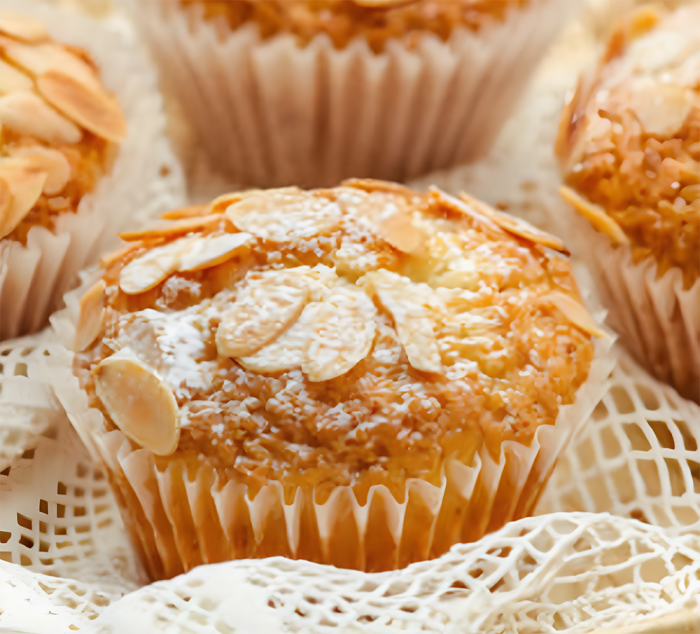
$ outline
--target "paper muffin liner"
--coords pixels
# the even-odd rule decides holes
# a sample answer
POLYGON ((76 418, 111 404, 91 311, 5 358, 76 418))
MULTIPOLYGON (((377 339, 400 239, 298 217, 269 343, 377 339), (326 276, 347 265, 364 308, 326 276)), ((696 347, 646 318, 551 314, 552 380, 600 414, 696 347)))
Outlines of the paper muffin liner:
POLYGON ((468 465, 448 456, 442 470, 440 487, 418 479, 407 479, 403 500, 397 500, 384 485, 372 486, 363 505, 349 486, 337 486, 323 504, 318 502, 317 491, 309 486, 286 490, 274 481, 252 492, 233 470, 218 470, 206 462, 191 463, 176 454, 161 459, 127 439, 120 430, 108 431, 103 413, 91 406, 72 370, 73 355, 68 349, 75 338, 80 296, 99 278, 99 273, 85 274, 82 287, 66 295, 66 308, 51 317, 54 328, 64 347, 53 351, 43 379, 51 383, 68 416, 94 457, 105 466, 132 538, 152 579, 169 578, 197 565, 237 558, 257 558, 278 555, 370 571, 391 569, 438 556, 455 543, 475 540, 509 521, 530 514, 561 451, 601 399, 614 364, 610 339, 596 339, 595 354, 587 381, 579 388, 574 404, 562 406, 554 425, 539 426, 529 447, 513 441, 504 441, 496 458, 482 446, 468 465))
POLYGON ((0 338, 5 339, 35 331, 47 323, 49 314, 60 306, 63 295, 76 281, 78 271, 118 244, 117 230, 137 226, 161 212, 184 203, 184 182, 180 168, 164 135, 165 123, 162 99, 158 91, 156 72, 147 64, 147 55, 124 20, 99 21, 60 9, 10 0, 3 3, 3 8, 30 15, 41 21, 57 40, 82 47, 92 55, 100 67, 102 79, 108 89, 116 94, 128 124, 128 134, 120 145, 118 155, 110 172, 101 179, 96 189, 81 200, 76 213, 66 213, 57 217, 54 231, 42 226, 34 226, 29 232, 26 245, 7 239, 0 241, 0 338))
POLYGON ((459 27, 446 42, 428 33, 412 48, 397 40, 389 42, 384 53, 374 54, 364 40, 358 37, 342 50, 336 49, 326 35, 315 36, 306 46, 299 46, 293 36, 285 33, 262 41, 254 24, 231 32, 225 20, 209 21, 181 9, 176 3, 130 0, 131 13, 154 53, 170 91, 180 100, 190 122, 218 166, 236 183, 260 186, 295 185, 305 186, 332 185, 347 177, 371 177, 401 181, 430 171, 474 160, 487 152, 545 50, 564 21, 578 5, 578 1, 532 0, 525 5, 512 7, 503 22, 491 18, 476 32, 459 27))
POLYGON ((681 269, 673 267, 660 276, 654 257, 634 262, 631 248, 627 245, 613 246, 606 235, 595 230, 587 221, 577 215, 571 218, 572 235, 578 236, 573 246, 582 254, 587 253, 594 256, 585 258, 594 279, 595 286, 608 312, 607 322, 620 336, 620 340, 653 375, 675 387, 682 396, 700 402, 700 278, 688 288, 684 287, 681 269))

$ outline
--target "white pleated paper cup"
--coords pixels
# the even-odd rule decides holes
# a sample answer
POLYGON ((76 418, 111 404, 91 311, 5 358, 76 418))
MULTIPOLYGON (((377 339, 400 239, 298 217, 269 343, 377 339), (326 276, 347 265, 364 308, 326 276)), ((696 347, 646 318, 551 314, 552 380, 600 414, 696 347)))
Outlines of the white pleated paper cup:
POLYGON ((161 68, 167 89, 177 98, 215 165, 236 183, 266 187, 284 185, 316 186, 333 185, 347 177, 369 177, 401 181, 432 171, 479 159, 487 152, 545 50, 567 17, 578 7, 578 0, 533 0, 522 5, 513 3, 502 22, 491 18, 476 32, 459 27, 446 42, 429 33, 409 47, 399 40, 389 41, 384 52, 376 55, 362 38, 353 39, 345 49, 336 49, 326 35, 315 36, 306 46, 299 46, 293 35, 285 34, 262 40, 253 24, 231 33, 225 20, 209 21, 175 3, 130 0, 131 11, 161 68))
POLYGON ((302 486, 292 491, 273 481, 253 489, 232 470, 218 469, 204 458, 193 460, 176 452, 169 457, 157 456, 133 442, 107 422, 101 411, 92 407, 73 372, 73 353, 69 351, 75 338, 80 296, 99 279, 99 272, 85 273, 83 286, 66 295, 66 308, 51 317, 57 338, 66 346, 53 351, 43 372, 83 441, 108 474, 129 532, 152 579, 169 578, 198 565, 239 558, 258 558, 278 555, 369 571, 393 569, 441 555, 455 543, 471 541, 531 512, 561 452, 602 398, 615 362, 611 349, 612 338, 597 339, 589 376, 577 392, 574 404, 561 406, 555 424, 538 427, 529 446, 513 441, 505 441, 496 457, 482 445, 468 464, 447 455, 439 484, 409 478, 400 499, 382 485, 372 487, 366 497, 360 498, 350 486, 337 486, 330 492, 302 486))
POLYGON ((676 266, 659 275, 656 260, 650 257, 635 263, 629 245, 613 246, 608 236, 595 230, 586 220, 570 209, 571 236, 577 236, 571 243, 576 252, 580 254, 590 269, 596 290, 608 312, 607 322, 619 335, 621 341, 645 368, 657 378, 673 386, 684 397, 700 402, 700 278, 688 287, 684 285, 682 271, 676 266))
POLYGON ((162 98, 158 91, 156 71, 149 65, 147 51, 138 42, 127 21, 115 18, 102 22, 79 14, 20 0, 2 0, 0 8, 26 14, 40 21, 57 41, 78 46, 88 51, 98 64, 102 81, 117 97, 128 124, 128 134, 119 146, 118 153, 110 172, 99 181, 95 190, 83 197, 76 212, 59 215, 53 230, 35 225, 29 232, 26 245, 7 239, 0 241, 0 339, 7 339, 38 330, 47 323, 49 314, 60 307, 64 293, 77 282, 77 271, 93 262, 104 252, 119 244, 117 232, 128 227, 138 227, 161 212, 184 203, 184 181, 181 170, 165 136, 165 118, 162 98))

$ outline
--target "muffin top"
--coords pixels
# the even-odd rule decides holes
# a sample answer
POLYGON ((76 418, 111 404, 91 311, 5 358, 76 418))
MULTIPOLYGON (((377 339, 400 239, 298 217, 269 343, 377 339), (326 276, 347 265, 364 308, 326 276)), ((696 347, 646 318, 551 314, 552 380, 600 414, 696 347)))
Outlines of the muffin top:
POLYGON ((0 237, 25 244, 30 228, 38 224, 53 229, 58 214, 75 212, 82 197, 93 189, 99 179, 108 169, 118 143, 126 133, 126 123, 115 99, 101 84, 96 66, 85 50, 53 41, 40 23, 23 16, 1 13, 0 21, 0 237))
POLYGON ((388 40, 399 39, 411 46, 416 43, 421 34, 432 33, 444 40, 448 39, 455 28, 464 27, 477 32, 488 21, 503 21, 511 6, 527 4, 530 0, 238 0, 234 2, 227 0, 178 0, 183 6, 200 6, 206 19, 223 17, 233 31, 249 23, 258 25, 262 39, 285 33, 294 34, 302 45, 321 34, 327 34, 337 49, 345 48, 351 40, 358 36, 366 39, 371 49, 376 53, 383 51, 388 40))
POLYGON ((337 485, 353 485, 361 496, 371 485, 383 483, 401 497, 407 477, 417 477, 439 484, 444 459, 450 455, 469 463, 484 442, 497 461, 503 440, 529 445, 538 426, 554 424, 561 406, 570 403, 588 373, 593 354, 592 334, 600 334, 594 321, 583 308, 567 261, 554 250, 565 250, 558 240, 465 196, 458 200, 435 189, 421 195, 401 186, 375 181, 350 181, 335 189, 308 191, 292 188, 231 194, 206 205, 166 214, 173 221, 163 228, 122 235, 130 244, 103 262, 103 277, 82 297, 74 369, 93 406, 105 413, 110 430, 116 425, 138 443, 165 457, 173 453, 192 461, 208 460, 221 470, 234 471, 252 485, 274 479, 291 486, 312 485, 320 492, 337 485))
POLYGON ((630 244, 636 261, 653 256, 658 263, 660 275, 671 267, 681 268, 687 286, 700 276, 700 93, 700 4, 663 16, 653 9, 638 12, 617 30, 597 71, 581 80, 561 119, 557 148, 564 170, 567 187, 562 194, 600 230, 605 231, 615 244, 630 244))

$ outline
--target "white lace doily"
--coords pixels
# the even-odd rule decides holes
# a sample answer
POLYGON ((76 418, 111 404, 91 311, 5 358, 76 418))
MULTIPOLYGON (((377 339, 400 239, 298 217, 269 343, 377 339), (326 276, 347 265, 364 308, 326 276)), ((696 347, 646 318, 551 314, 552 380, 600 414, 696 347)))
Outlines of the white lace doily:
MULTIPOLYGON (((516 522, 474 544, 459 545, 439 559, 390 573, 366 574, 278 558, 261 561, 241 561, 201 567, 175 579, 145 586, 134 554, 125 537, 111 492, 45 387, 27 379, 33 365, 51 353, 51 344, 40 336, 0 346, 0 470, 0 632, 51 633, 61 632, 144 633, 374 632, 509 633, 581 633, 629 623, 615 633, 700 631, 700 408, 649 377, 622 351, 605 396, 588 425, 560 460, 538 508, 538 516, 516 522)), ((611 25, 610 7, 617 12, 632 5, 634 0, 595 1, 582 21, 570 26, 542 67, 518 113, 512 118, 490 157, 481 163, 422 181, 434 180, 451 191, 465 190, 556 230, 556 171, 550 148, 565 90, 575 79, 575 73, 593 58, 603 31, 611 25)), ((195 195, 216 194, 220 184, 208 175, 194 181, 195 195)))

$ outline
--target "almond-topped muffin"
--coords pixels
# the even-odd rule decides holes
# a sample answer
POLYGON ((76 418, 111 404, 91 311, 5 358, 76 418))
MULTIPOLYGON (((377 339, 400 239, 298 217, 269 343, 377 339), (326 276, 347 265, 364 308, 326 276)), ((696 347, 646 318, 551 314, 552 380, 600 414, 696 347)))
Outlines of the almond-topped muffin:
MULTIPOLYGON (((118 221, 100 216, 102 205, 96 191, 100 182, 109 176, 127 130, 126 121, 115 96, 104 87, 99 70, 90 55, 83 49, 56 41, 50 36, 42 23, 22 15, 0 13, 0 259, 4 263, 0 281, 0 340, 32 332, 44 326, 81 269, 89 260, 89 254, 104 231, 120 226, 118 221)), ((139 184, 132 177, 131 187, 138 191, 139 184)), ((69 18, 59 13, 59 20, 69 18)), ((124 212, 125 219, 134 212, 124 212)))
POLYGON ((82 296, 73 368, 88 399, 84 411, 64 399, 75 425, 98 444, 127 518, 153 577, 170 576, 199 563, 231 558, 287 555, 367 570, 389 569, 444 552, 454 542, 473 538, 529 511, 564 441, 586 414, 573 406, 592 369, 595 336, 604 334, 583 307, 560 241, 467 197, 458 200, 436 189, 424 195, 391 183, 352 180, 339 188, 309 191, 293 188, 232 194, 207 205, 173 212, 163 228, 123 235, 130 245, 104 261, 99 280, 82 296), (144 522, 154 495, 162 502, 163 519, 150 518, 156 541, 173 544, 154 551, 144 522), (194 553, 189 541, 194 530, 202 543, 194 553))
POLYGON ((114 97, 101 85, 97 69, 89 54, 83 50, 54 41, 39 22, 22 16, 1 14, 0 19, 0 195, 0 238, 26 243, 28 231, 37 224, 53 230, 56 216, 65 213, 75 213, 83 196, 93 190, 101 177, 108 171, 118 143, 127 132, 124 118, 114 97))
POLYGON ((417 37, 433 34, 446 42, 457 27, 465 27, 476 31, 493 20, 503 21, 512 5, 526 5, 530 0, 294 0, 240 0, 236 2, 225 0, 170 0, 186 6, 201 8, 205 19, 214 20, 223 16, 232 32, 248 24, 256 24, 263 39, 286 33, 294 34, 303 46, 320 34, 326 34, 338 49, 344 48, 356 37, 365 38, 374 53, 384 52, 388 41, 406 39, 409 46, 415 45, 417 37))
POLYGON ((648 9, 629 18, 614 35, 597 72, 584 79, 562 115, 557 151, 561 157, 566 185, 561 194, 606 238, 603 243, 617 262, 603 265, 606 277, 618 276, 626 290, 612 279, 601 285, 608 290, 614 326, 619 329, 635 352, 661 378, 671 382, 686 396, 700 397, 700 227, 700 36, 695 28, 700 18, 700 7, 691 6, 669 15, 648 9), (645 324, 646 315, 657 321, 656 325, 645 324))
POLYGON ((478 159, 487 152, 544 51, 578 0, 327 0, 130 0, 134 17, 161 66, 168 90, 180 101, 187 119, 211 159, 211 168, 239 184, 260 187, 295 185, 313 187, 333 185, 349 176, 403 180, 478 159))

